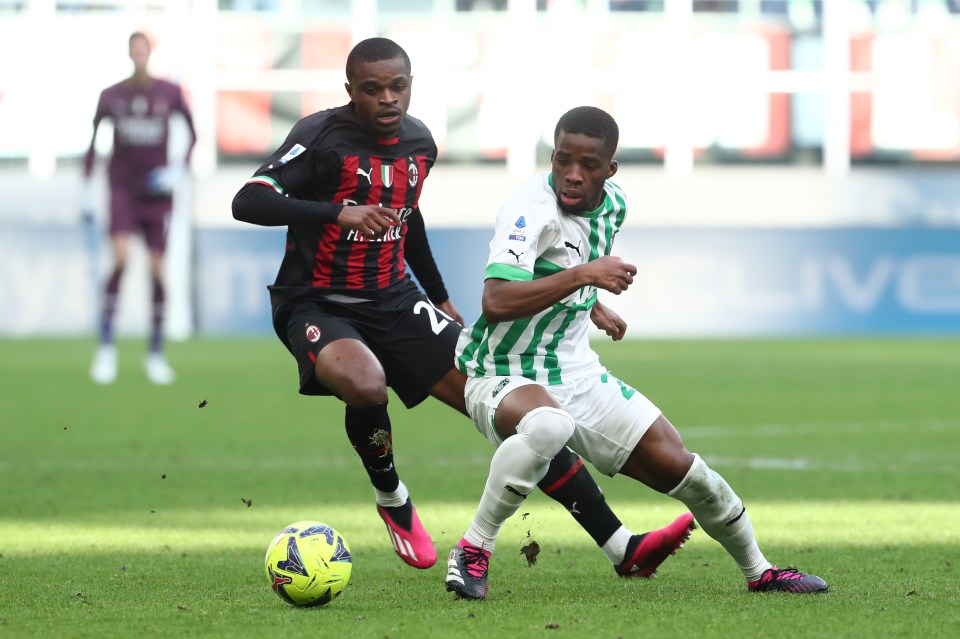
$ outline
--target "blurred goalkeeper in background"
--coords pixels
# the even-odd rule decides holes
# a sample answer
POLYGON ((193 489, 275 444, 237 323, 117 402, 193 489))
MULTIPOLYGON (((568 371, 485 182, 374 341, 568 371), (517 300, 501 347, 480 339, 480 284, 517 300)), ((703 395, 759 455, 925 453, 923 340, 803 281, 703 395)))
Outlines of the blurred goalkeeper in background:
POLYGON ((99 343, 90 372, 93 382, 110 385, 117 377, 117 354, 114 337, 114 320, 122 277, 127 263, 131 236, 134 232, 141 234, 149 251, 152 308, 148 352, 144 360, 145 374, 154 384, 170 384, 176 378, 164 355, 163 327, 165 312, 164 260, 169 220, 172 210, 174 188, 182 176, 196 140, 192 116, 179 85, 149 75, 147 68, 152 45, 144 33, 136 32, 129 37, 129 55, 135 68, 130 77, 102 91, 94 118, 91 143, 84 159, 84 193, 83 212, 86 223, 93 224, 98 210, 91 178, 94 168, 97 131, 103 119, 113 120, 113 145, 108 167, 109 193, 109 229, 112 263, 103 291, 99 328, 99 343), (185 157, 168 158, 169 120, 177 112, 183 116, 189 130, 189 140, 185 157))
MULTIPOLYGON (((423 123, 406 113, 411 97, 411 64, 406 52, 389 38, 370 38, 355 45, 346 62, 348 104, 309 115, 296 124, 287 138, 236 194, 232 206, 235 219, 263 226, 287 226, 286 251, 274 284, 270 288, 274 329, 298 363, 301 395, 334 395, 344 401, 346 434, 364 465, 374 489, 378 510, 400 559, 417 568, 430 568, 437 560, 436 548, 420 521, 394 465, 391 422, 387 410, 389 386, 409 409, 431 395, 465 415, 463 374, 454 368, 454 349, 462 328, 462 317, 448 295, 431 252, 418 202, 423 184, 438 155, 433 136, 423 123), (422 293, 406 271, 408 263, 426 294, 422 293)), ((648 576, 688 537, 693 518, 687 512, 669 528, 635 536, 617 519, 579 457, 565 447, 552 459, 538 486, 567 509, 603 550, 622 577, 648 576)))

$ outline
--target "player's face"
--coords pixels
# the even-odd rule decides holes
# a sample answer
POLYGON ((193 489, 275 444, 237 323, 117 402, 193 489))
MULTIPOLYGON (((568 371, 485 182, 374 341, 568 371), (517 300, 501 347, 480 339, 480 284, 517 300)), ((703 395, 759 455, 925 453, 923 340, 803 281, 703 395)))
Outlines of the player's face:
POLYGON ((150 55, 150 44, 145 38, 139 37, 135 37, 131 39, 129 46, 129 55, 137 72, 142 72, 146 70, 150 55))
POLYGON ((603 195, 603 182, 617 172, 617 163, 604 150, 605 140, 581 134, 561 131, 551 156, 553 184, 558 201, 562 209, 570 213, 581 213, 594 210, 600 205, 603 195))
POLYGON ((364 127, 382 138, 390 138, 396 136, 409 106, 412 80, 403 58, 398 57, 393 59, 370 62, 361 62, 354 67, 353 73, 345 87, 355 107, 356 114, 364 127))

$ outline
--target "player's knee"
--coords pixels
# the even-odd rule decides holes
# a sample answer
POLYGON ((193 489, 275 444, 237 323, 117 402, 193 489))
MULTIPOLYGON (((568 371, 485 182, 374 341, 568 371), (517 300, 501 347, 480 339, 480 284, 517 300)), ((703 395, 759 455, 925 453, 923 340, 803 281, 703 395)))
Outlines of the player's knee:
POLYGON ((387 403, 388 399, 387 390, 385 384, 378 384, 374 381, 363 380, 358 383, 349 385, 346 388, 340 389, 339 393, 346 404, 358 408, 368 407, 387 403))
POLYGON ((357 369, 350 374, 342 375, 324 375, 318 370, 315 375, 318 382, 333 391, 348 405, 357 408, 364 408, 387 403, 388 395, 385 377, 382 370, 373 370, 365 371, 357 369))
POLYGON ((571 415, 563 410, 551 407, 539 407, 529 412, 521 419, 516 428, 517 434, 525 439, 529 448, 537 454, 550 460, 563 448, 573 435, 575 427, 575 422, 571 415))
POLYGON ((740 500, 727 483, 720 475, 708 467, 699 455, 693 453, 693 462, 685 476, 677 486, 667 494, 674 496, 681 496, 689 500, 699 503, 708 503, 724 513, 735 510, 742 507, 740 500))

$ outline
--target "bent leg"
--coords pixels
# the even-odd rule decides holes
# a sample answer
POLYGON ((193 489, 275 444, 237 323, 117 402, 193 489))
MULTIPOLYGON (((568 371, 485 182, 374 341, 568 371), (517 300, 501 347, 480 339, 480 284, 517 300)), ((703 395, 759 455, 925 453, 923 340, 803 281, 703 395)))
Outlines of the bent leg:
POLYGON ((620 472, 684 503, 696 519, 702 529, 712 538, 720 543, 734 559, 748 581, 759 579, 760 575, 771 566, 758 547, 750 519, 741 500, 721 476, 709 468, 701 458, 684 447, 679 434, 670 422, 661 414, 643 437, 620 472))
POLYGON ((705 532, 721 544, 734 559, 748 581, 757 580, 771 565, 760 550, 754 534, 750 518, 741 500, 723 478, 709 467, 698 455, 694 455, 694 460, 688 472, 681 482, 668 494, 684 503, 694 515, 705 532))
POLYGON ((487 550, 493 550, 498 532, 505 521, 516 512, 526 497, 543 478, 554 456, 561 450, 572 435, 575 425, 571 416, 560 408, 558 402, 540 385, 525 385, 511 392, 502 401, 496 412, 495 425, 504 440, 496 450, 491 462, 489 475, 475 516, 464 538, 470 545, 487 550))
MULTIPOLYGON (((614 565, 621 563, 633 533, 625 528, 605 500, 604 495, 580 457, 564 444, 551 460, 546 472, 537 485, 545 494, 563 506, 579 524, 604 551, 614 565)), ((483 423, 489 423, 491 410, 497 424, 504 432, 485 432, 489 439, 496 444, 515 430, 515 425, 530 411, 541 405, 559 408, 559 402, 543 388, 532 384, 515 389, 511 384, 500 388, 501 402, 496 401, 497 389, 505 378, 500 378, 493 387, 486 390, 488 399, 482 402, 483 406, 474 405, 474 409, 484 411, 484 415, 473 415, 483 423), (528 397, 525 392, 529 385, 532 395, 528 397)), ((512 380, 518 384, 522 380, 512 380)))
POLYGON ((662 493, 667 493, 681 482, 693 463, 694 455, 685 448, 679 434, 673 425, 661 414, 648 428, 620 470, 620 473, 637 480, 662 493))
POLYGON ((322 348, 316 357, 315 376, 317 382, 335 393, 346 403, 345 426, 348 438, 362 462, 375 491, 378 513, 385 523, 396 553, 407 564, 420 569, 430 568, 437 561, 436 549, 422 525, 411 502, 408 489, 399 478, 394 462, 392 429, 387 409, 387 390, 384 371, 377 358, 364 343, 357 339, 343 338, 331 342, 322 348))
MULTIPOLYGON (((354 449, 360 458, 379 497, 384 498, 380 493, 395 493, 400 485, 399 478, 394 465, 392 429, 387 410, 387 391, 384 373, 377 358, 364 343, 356 339, 343 338, 333 341, 322 348, 316 357, 315 374, 316 381, 342 398, 346 405, 345 424, 347 435, 354 449)), ((402 505, 406 500, 407 495, 392 495, 382 505, 402 505)))
POLYGON ((359 339, 344 338, 335 340, 324 346, 316 356, 314 374, 317 382, 334 392, 349 406, 364 408, 387 403, 387 391, 385 374, 379 361, 371 350, 359 339))

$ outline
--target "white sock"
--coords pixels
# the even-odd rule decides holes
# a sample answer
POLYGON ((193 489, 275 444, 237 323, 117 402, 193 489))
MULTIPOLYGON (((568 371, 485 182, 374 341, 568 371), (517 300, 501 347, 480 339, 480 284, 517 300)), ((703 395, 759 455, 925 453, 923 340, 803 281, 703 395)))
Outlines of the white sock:
POLYGON ((558 409, 542 407, 529 412, 516 426, 517 433, 503 441, 493 455, 486 484, 474 517, 464 537, 468 543, 493 552, 497 535, 504 522, 518 510, 526 497, 546 475, 551 460, 563 447, 573 434, 574 422, 569 414, 558 409))
POLYGON ((733 558, 749 582, 758 579, 771 565, 760 550, 755 538, 750 519, 740 499, 722 477, 710 469, 697 454, 683 481, 668 494, 685 504, 694 515, 701 528, 711 537, 722 545, 733 558))
POLYGON ((400 481, 396 490, 391 492, 385 492, 374 488, 377 504, 384 507, 392 507, 403 506, 409 497, 409 493, 407 487, 400 481))
POLYGON ((624 526, 622 524, 619 528, 601 548, 613 564, 617 565, 621 563, 625 560, 625 555, 628 543, 634 534, 624 526))
POLYGON ((492 552, 500 529, 504 522, 517 511, 527 495, 535 489, 536 485, 546 474, 551 460, 537 455, 527 446, 523 438, 516 436, 511 436, 498 447, 494 454, 486 484, 475 515, 464 537, 470 544, 492 552))

